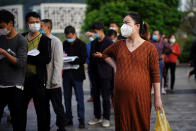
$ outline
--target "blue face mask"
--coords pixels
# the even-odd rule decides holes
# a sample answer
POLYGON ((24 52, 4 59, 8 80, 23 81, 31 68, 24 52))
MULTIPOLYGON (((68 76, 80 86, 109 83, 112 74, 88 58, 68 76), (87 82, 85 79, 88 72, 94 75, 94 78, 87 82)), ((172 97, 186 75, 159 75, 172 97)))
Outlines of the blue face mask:
POLYGON ((115 41, 116 40, 112 40, 114 44, 115 41))
POLYGON ((42 29, 41 29, 39 31, 41 34, 45 34, 45 31, 42 29))
POLYGON ((73 38, 69 38, 71 39, 67 39, 67 42, 71 43, 76 39, 73 38))
POLYGON ((96 38, 100 38, 100 35, 98 33, 94 33, 94 35, 96 38))
POLYGON ((89 37, 89 41, 93 41, 94 39, 95 38, 89 37))
POLYGON ((157 35, 153 35, 152 38, 153 40, 157 41, 158 40, 158 36, 157 35))

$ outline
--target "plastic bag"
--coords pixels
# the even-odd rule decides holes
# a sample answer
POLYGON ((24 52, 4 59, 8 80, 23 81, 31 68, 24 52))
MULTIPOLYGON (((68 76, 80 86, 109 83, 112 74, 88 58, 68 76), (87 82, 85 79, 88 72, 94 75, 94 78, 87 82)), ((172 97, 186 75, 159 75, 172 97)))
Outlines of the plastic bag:
POLYGON ((157 109, 156 113, 157 117, 156 119, 155 128, 154 126, 155 131, 171 131, 171 129, 167 119, 166 118, 165 114, 164 109, 160 110, 163 112, 161 114, 159 109, 158 111, 157 109))

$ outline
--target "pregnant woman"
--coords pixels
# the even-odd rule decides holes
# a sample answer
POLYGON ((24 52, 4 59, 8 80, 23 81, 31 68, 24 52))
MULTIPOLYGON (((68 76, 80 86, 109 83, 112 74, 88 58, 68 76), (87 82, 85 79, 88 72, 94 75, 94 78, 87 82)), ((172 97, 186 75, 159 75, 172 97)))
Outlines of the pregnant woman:
POLYGON ((151 102, 151 87, 153 86, 155 91, 154 104, 156 110, 162 109, 162 103, 160 95, 160 78, 158 60, 158 54, 156 48, 149 42, 141 38, 141 36, 144 32, 143 27, 143 22, 141 16, 135 13, 130 13, 124 18, 123 23, 124 23, 121 28, 121 33, 127 39, 118 41, 107 48, 104 52, 103 57, 107 63, 111 65, 115 69, 114 88, 114 98, 113 96, 114 101, 115 121, 115 131, 150 131, 150 124, 151 102))

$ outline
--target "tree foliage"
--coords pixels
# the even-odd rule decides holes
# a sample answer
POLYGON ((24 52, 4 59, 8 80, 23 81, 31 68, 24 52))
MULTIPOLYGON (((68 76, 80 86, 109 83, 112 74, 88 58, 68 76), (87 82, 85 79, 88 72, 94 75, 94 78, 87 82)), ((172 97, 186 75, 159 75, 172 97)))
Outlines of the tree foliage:
POLYGON ((122 23, 123 17, 128 13, 132 12, 136 12, 140 14, 143 18, 150 26, 150 31, 157 29, 166 34, 175 33, 180 25, 181 23, 181 19, 183 15, 183 13, 178 10, 178 0, 173 0, 169 1, 165 0, 126 0, 108 0, 107 3, 104 3, 104 0, 96 0, 90 1, 92 0, 86 0, 88 6, 87 8, 86 17, 84 21, 83 29, 84 31, 89 30, 91 25, 96 21, 102 21, 105 25, 109 25, 110 22, 113 21, 117 22, 120 26, 122 23))
POLYGON ((168 7, 173 8, 178 8, 179 4, 179 0, 161 0, 159 1, 165 3, 168 7))
POLYGON ((98 10, 101 6, 111 2, 119 1, 123 1, 121 0, 86 0, 86 4, 88 5, 87 9, 87 13, 91 12, 93 10, 98 10))

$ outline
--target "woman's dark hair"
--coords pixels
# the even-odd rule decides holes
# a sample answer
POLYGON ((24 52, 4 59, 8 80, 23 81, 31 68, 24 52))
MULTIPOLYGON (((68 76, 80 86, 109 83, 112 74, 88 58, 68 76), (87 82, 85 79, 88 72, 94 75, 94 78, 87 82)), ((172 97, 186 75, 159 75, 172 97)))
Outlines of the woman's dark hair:
POLYGON ((143 32, 144 33, 140 34, 142 38, 148 41, 150 40, 150 36, 149 25, 145 22, 144 21, 143 28, 143 32))
POLYGON ((64 33, 66 35, 68 35, 70 33, 75 34, 76 32, 74 27, 72 26, 67 26, 66 28, 65 26, 64 33))
POLYGON ((13 22, 13 26, 14 26, 14 22, 15 24, 14 19, 15 19, 14 15, 10 12, 6 10, 2 9, 4 10, 0 10, 0 22, 4 22, 8 24, 11 20, 13 22))
POLYGON ((130 16, 135 22, 135 24, 140 24, 140 28, 139 32, 140 36, 144 36, 142 35, 146 34, 147 30, 149 33, 148 25, 144 25, 143 19, 142 19, 141 15, 140 15, 136 13, 130 13, 126 15, 125 14, 125 18, 126 16, 130 16))
POLYGON ((32 17, 39 18, 40 20, 40 15, 38 13, 34 12, 30 12, 26 14, 25 18, 25 22, 28 22, 29 18, 32 17))

